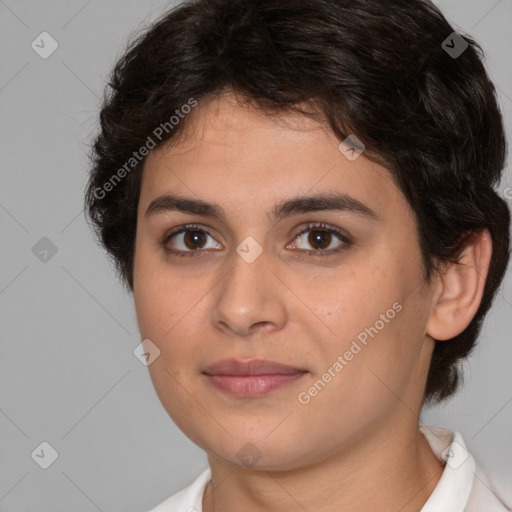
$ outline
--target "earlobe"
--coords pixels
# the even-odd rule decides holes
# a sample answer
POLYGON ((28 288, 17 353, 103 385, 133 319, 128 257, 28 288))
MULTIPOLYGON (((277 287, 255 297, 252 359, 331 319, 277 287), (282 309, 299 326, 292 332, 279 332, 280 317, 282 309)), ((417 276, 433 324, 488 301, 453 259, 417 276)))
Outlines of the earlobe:
POLYGON ((492 253, 492 241, 488 230, 483 230, 470 237, 458 263, 447 263, 445 267, 437 277, 440 286, 427 326, 426 333, 433 338, 439 340, 451 339, 461 333, 469 324, 478 310, 482 298, 492 253))

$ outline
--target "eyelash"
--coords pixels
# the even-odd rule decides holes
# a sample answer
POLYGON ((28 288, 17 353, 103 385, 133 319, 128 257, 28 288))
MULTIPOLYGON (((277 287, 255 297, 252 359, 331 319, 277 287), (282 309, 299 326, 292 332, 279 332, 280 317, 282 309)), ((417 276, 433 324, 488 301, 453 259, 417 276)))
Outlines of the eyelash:
MULTIPOLYGON (((298 250, 313 258, 329 256, 350 248, 353 242, 345 233, 338 229, 327 225, 323 223, 311 223, 306 225, 304 229, 295 235, 294 240, 308 231, 313 230, 321 231, 336 235, 343 244, 336 249, 326 250, 298 250)), ((173 236, 192 230, 200 231, 211 237, 210 233, 199 225, 195 224, 187 224, 174 231, 165 235, 160 244, 169 257, 192 257, 201 255, 202 249, 187 251, 168 249, 167 244, 173 236)))

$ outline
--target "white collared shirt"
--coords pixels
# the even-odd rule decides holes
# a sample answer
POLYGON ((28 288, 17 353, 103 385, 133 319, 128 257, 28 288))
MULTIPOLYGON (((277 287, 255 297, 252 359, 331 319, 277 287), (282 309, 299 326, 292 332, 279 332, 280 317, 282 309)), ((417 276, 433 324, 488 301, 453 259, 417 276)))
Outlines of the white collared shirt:
MULTIPOLYGON (((512 511, 496 495, 488 479, 476 466, 474 459, 468 451, 459 432, 426 425, 420 425, 420 430, 426 438, 433 452, 440 461, 446 461, 442 475, 432 494, 419 512, 508 512, 512 511)), ((205 489, 212 475, 209 468, 202 473, 188 486, 170 497, 149 512, 202 512, 202 500, 205 489)))

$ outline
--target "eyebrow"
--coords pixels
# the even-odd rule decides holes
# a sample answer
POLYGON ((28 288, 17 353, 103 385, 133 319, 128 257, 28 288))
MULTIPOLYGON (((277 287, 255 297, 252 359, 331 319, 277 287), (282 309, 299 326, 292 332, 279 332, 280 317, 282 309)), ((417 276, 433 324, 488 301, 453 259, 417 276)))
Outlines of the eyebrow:
MULTIPOLYGON (((371 220, 379 220, 378 215, 369 207, 360 201, 343 193, 335 192, 331 193, 324 193, 311 196, 299 196, 281 201, 274 206, 270 216, 271 222, 276 222, 284 218, 295 214, 319 211, 340 211, 349 212, 371 220)), ((173 211, 215 218, 223 222, 227 221, 224 209, 219 204, 198 199, 182 197, 167 193, 152 200, 145 212, 144 216, 148 218, 157 214, 173 211)))

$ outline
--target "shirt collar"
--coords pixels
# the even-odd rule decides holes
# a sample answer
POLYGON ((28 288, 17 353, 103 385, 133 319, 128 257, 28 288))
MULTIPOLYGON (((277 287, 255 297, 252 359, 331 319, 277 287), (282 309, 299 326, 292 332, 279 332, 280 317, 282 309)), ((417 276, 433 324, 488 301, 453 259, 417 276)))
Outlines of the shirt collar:
POLYGON ((456 431, 420 424, 419 429, 427 440, 436 457, 440 460, 446 462, 442 476, 433 492, 421 510, 421 512, 463 512, 468 502, 473 484, 475 465, 475 461, 468 451, 460 433, 456 431))

